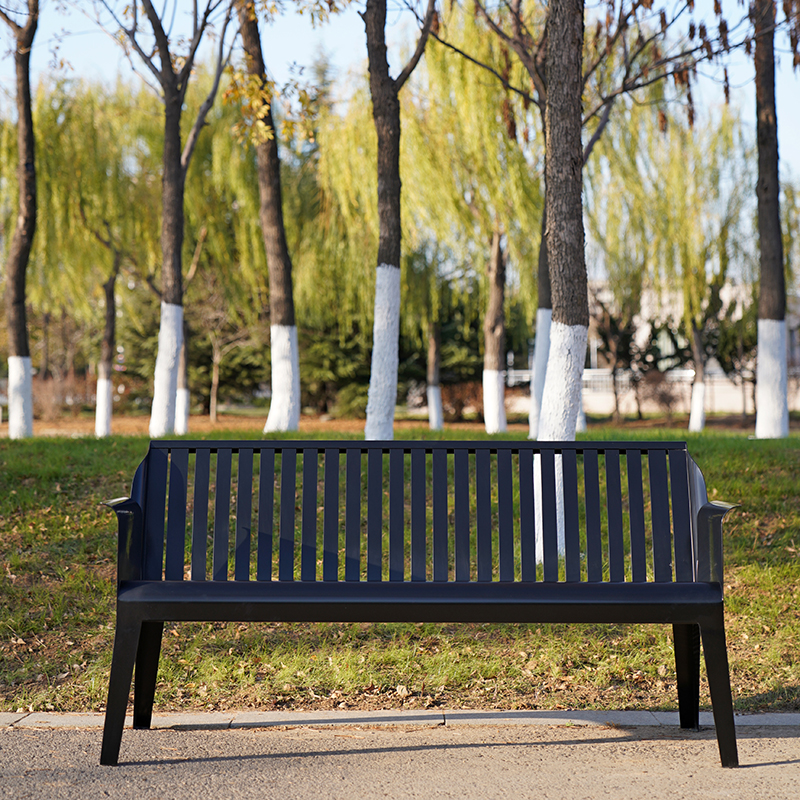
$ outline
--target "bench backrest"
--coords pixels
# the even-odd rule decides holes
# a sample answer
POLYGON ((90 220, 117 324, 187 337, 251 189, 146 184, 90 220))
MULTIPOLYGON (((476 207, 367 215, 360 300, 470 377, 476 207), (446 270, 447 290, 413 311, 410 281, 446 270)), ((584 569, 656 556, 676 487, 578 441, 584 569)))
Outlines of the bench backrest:
POLYGON ((270 441, 154 441, 135 476, 131 497, 144 509, 141 578, 153 580, 456 581, 691 581, 697 579, 697 508, 706 500, 703 479, 683 443, 556 443, 481 441, 440 442, 270 441))

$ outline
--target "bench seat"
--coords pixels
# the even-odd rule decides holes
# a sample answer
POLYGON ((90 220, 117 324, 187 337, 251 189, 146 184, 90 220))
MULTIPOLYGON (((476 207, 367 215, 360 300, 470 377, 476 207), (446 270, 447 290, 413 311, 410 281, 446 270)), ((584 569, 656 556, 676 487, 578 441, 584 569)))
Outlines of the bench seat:
POLYGON ((536 583, 465 582, 461 583, 363 582, 246 582, 134 581, 121 584, 117 602, 139 620, 203 621, 392 622, 627 623, 693 623, 704 614, 717 615, 724 600, 718 584, 684 583, 536 583))
POLYGON ((709 502, 702 474, 681 442, 395 441, 176 441, 154 441, 132 480, 131 497, 110 502, 118 517, 117 621, 101 757, 102 764, 117 764, 132 681, 134 728, 150 727, 164 623, 187 621, 514 623, 658 623, 672 625, 681 728, 698 728, 701 642, 722 765, 736 766, 738 759, 723 617, 722 520, 732 505, 709 502))

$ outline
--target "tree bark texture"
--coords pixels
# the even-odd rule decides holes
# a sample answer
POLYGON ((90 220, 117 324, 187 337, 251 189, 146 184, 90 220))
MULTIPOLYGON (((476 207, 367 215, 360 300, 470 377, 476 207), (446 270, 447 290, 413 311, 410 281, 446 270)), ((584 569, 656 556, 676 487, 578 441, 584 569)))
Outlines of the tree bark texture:
POLYGON ((386 0, 367 0, 366 9, 363 16, 366 29, 370 88, 373 116, 377 137, 377 160, 379 233, 378 264, 399 268, 401 244, 401 217, 400 204, 401 184, 399 166, 400 138, 401 132, 398 87, 389 73, 385 35, 386 11, 386 0))
MULTIPOLYGON (((292 282, 292 265, 287 244, 282 209, 279 150, 270 101, 265 104, 263 121, 272 134, 271 139, 255 142, 260 203, 260 219, 269 273, 270 309, 270 325, 294 326, 295 322, 292 282)), ((248 74, 260 80, 264 88, 267 84, 266 69, 264 61, 254 3, 250 0, 237 0, 236 4, 248 74)))
POLYGON ((98 378, 111 379, 113 372, 113 366, 116 344, 116 319, 115 286, 119 271, 120 259, 119 253, 114 252, 114 264, 112 273, 103 285, 105 300, 105 315, 104 330, 101 345, 101 354, 98 366, 98 378))
POLYGON ((760 244, 760 278, 759 319, 785 320, 786 298, 779 201, 778 133, 775 96, 774 28, 776 10, 773 0, 757 0, 754 4, 755 24, 755 67, 758 168, 757 191, 759 240, 760 244))
POLYGON ((182 164, 181 127, 181 108, 183 93, 178 91, 177 86, 172 86, 172 92, 165 89, 164 96, 165 117, 164 122, 164 140, 162 188, 162 227, 161 238, 163 265, 162 270, 162 301, 171 305, 181 306, 183 301, 182 270, 182 251, 184 231, 184 201, 185 171, 182 164))
POLYGON ((29 16, 25 26, 12 28, 15 40, 14 54, 16 87, 18 159, 17 173, 19 196, 19 209, 9 251, 6 269, 6 311, 9 346, 9 355, 30 358, 25 302, 26 298, 26 272, 36 227, 37 196, 36 191, 35 150, 30 81, 30 58, 31 48, 38 24, 38 2, 29 4, 29 16))
POLYGON ((439 324, 435 322, 430 322, 428 326, 427 372, 427 382, 428 386, 439 386, 440 382, 441 346, 441 332, 439 324))
POLYGON ((538 258, 537 284, 538 288, 538 309, 552 309, 551 289, 548 256, 546 230, 547 219, 546 208, 546 188, 545 191, 545 205, 543 209, 541 226, 540 243, 538 258))
POLYGON ((496 230, 492 235, 491 252, 488 268, 488 279, 489 293, 487 306, 484 319, 484 369, 500 371, 504 369, 505 326, 504 309, 505 279, 505 255, 503 251, 501 232, 496 230))
POLYGON ((548 95, 545 118, 546 136, 548 151, 546 161, 546 236, 554 323, 588 326, 589 320, 582 209, 582 173, 583 158, 581 138, 582 116, 582 80, 583 0, 553 0, 548 27, 547 75, 548 95))
POLYGON ((443 430, 443 412, 440 381, 441 347, 441 332, 439 324, 435 322, 430 322, 428 328, 427 371, 427 397, 429 424, 431 430, 443 430))

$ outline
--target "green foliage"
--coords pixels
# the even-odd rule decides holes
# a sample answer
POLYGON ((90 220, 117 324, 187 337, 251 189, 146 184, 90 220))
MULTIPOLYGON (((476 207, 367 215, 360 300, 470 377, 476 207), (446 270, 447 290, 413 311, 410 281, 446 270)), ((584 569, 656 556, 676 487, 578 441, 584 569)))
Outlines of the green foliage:
POLYGON ((754 286, 750 297, 741 306, 731 303, 719 320, 717 345, 715 355, 722 368, 729 377, 738 383, 746 381, 754 382, 758 332, 757 329, 758 307, 754 286))

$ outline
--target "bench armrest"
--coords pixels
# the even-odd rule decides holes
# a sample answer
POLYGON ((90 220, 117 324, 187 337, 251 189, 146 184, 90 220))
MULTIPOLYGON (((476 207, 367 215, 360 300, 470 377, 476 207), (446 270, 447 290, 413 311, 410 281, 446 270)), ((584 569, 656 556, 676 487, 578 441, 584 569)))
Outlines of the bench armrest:
POLYGON ((707 501, 698 509, 696 526, 698 550, 697 555, 697 580, 704 582, 716 582, 723 586, 723 548, 722 525, 723 519, 727 513, 738 505, 721 502, 713 502, 707 501))
POLYGON ((117 498, 104 504, 114 510, 117 515, 118 523, 118 547, 117 574, 118 582, 125 580, 140 580, 142 575, 143 551, 143 517, 141 505, 130 498, 117 498))

